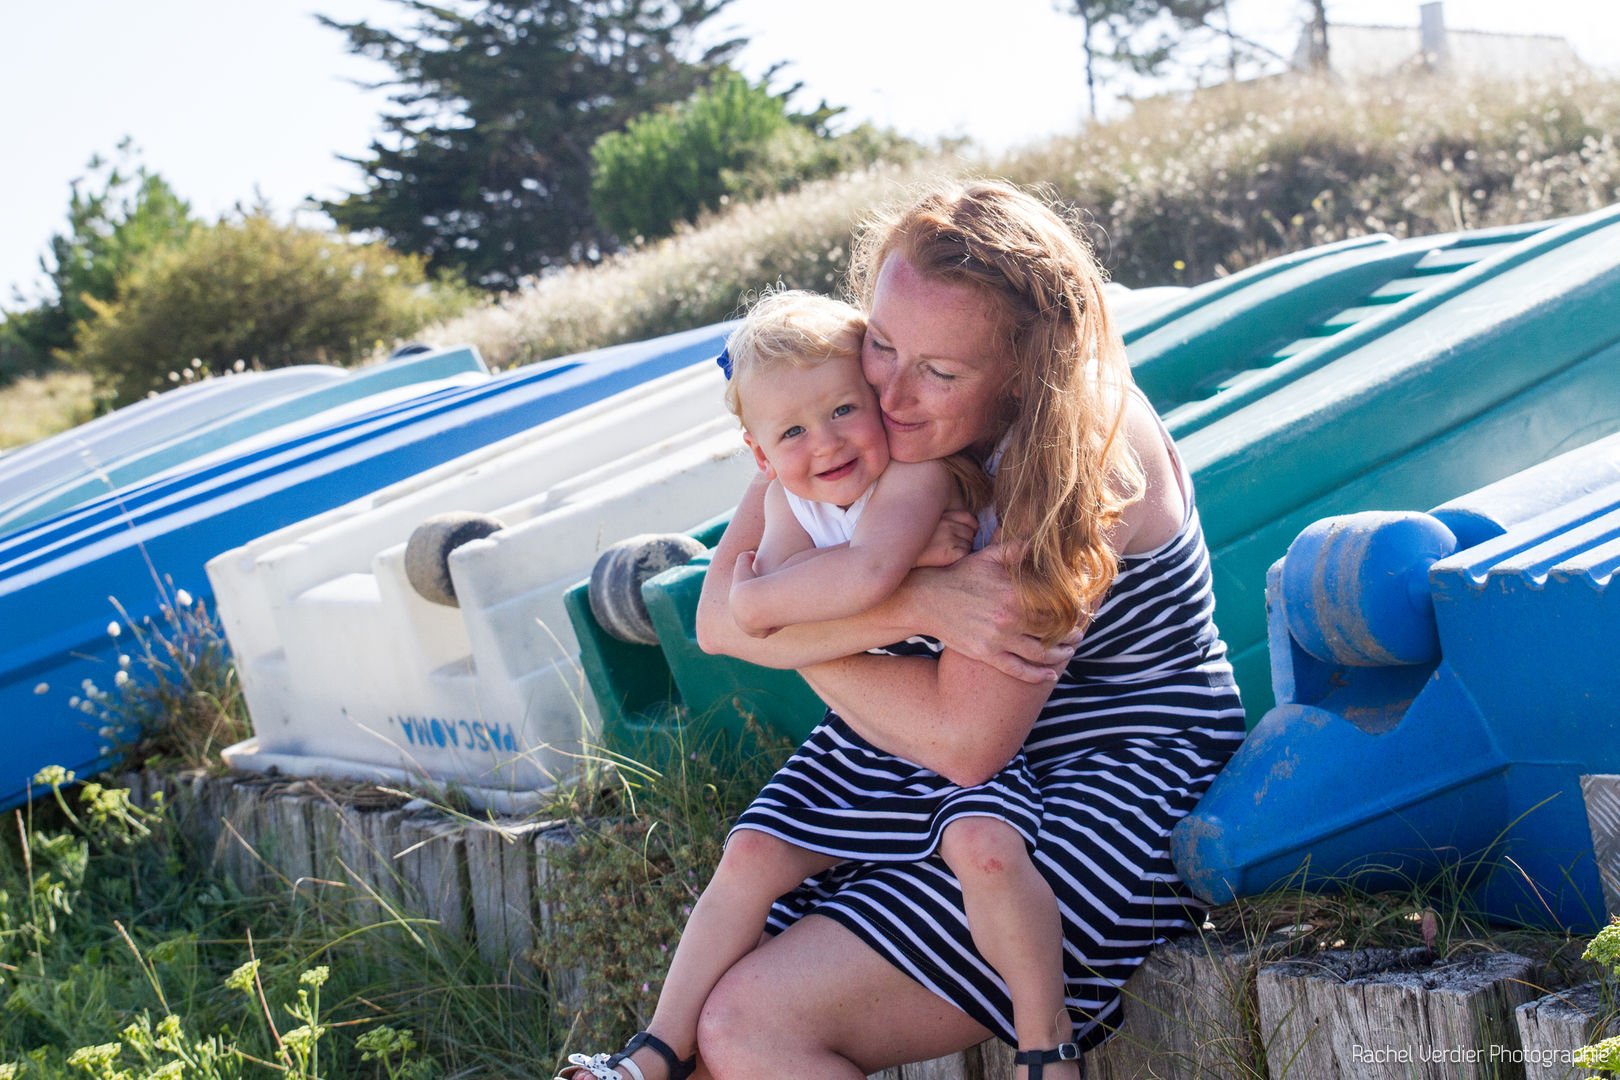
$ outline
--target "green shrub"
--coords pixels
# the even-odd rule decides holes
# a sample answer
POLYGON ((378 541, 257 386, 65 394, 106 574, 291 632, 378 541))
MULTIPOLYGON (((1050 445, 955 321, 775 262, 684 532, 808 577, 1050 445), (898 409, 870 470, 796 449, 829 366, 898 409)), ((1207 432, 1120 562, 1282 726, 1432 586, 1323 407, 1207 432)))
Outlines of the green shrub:
POLYGON ((379 244, 356 244, 318 231, 277 223, 262 211, 196 229, 184 244, 151 252, 131 269, 113 302, 91 301, 92 317, 81 324, 72 361, 93 376, 102 395, 116 407, 177 382, 188 367, 195 374, 222 373, 239 364, 264 369, 304 363, 352 363, 372 354, 379 347, 467 304, 465 291, 426 284, 420 258, 395 255, 379 244))
POLYGON ((728 70, 678 106, 664 107, 632 120, 624 131, 605 134, 593 146, 592 208, 599 222, 624 239, 657 239, 671 234, 679 222, 689 222, 734 200, 749 200, 792 189, 806 179, 825 177, 880 160, 909 160, 921 152, 914 142, 864 125, 842 136, 829 136, 824 123, 839 111, 824 108, 808 115, 788 114, 783 96, 772 95, 763 83, 752 86, 742 75, 728 70))
POLYGON ((433 341, 474 341, 493 363, 524 363, 711 323, 732 316, 749 293, 776 282, 819 291, 837 291, 846 267, 852 224, 875 206, 903 197, 907 186, 930 175, 970 171, 1040 185, 1085 212, 1098 255, 1115 280, 1127 285, 1197 284, 1283 253, 1379 230, 1403 236, 1533 221, 1590 210, 1620 198, 1620 80, 1472 86, 1418 79, 1401 85, 1358 89, 1304 82, 1252 84, 1139 103, 1133 115, 976 166, 945 156, 807 183, 791 193, 731 204, 694 227, 602 262, 543 277, 536 285, 430 331, 433 341))
POLYGON ((622 132, 606 132, 593 146, 592 208, 599 222, 622 237, 657 238, 671 233, 677 221, 694 219, 702 210, 715 208, 735 190, 737 174, 769 156, 787 163, 804 152, 796 143, 815 138, 789 121, 783 101, 734 72, 725 72, 679 106, 661 108, 632 120, 622 132))
POLYGON ((195 224, 188 203, 179 197, 162 177, 140 164, 133 142, 127 137, 118 145, 116 162, 95 154, 87 165, 88 174, 72 181, 67 217, 68 229, 51 237, 47 269, 55 297, 25 311, 8 313, 0 334, 0 383, 22 375, 48 372, 74 346, 79 323, 91 316, 91 302, 114 300, 125 274, 149 252, 183 242, 195 224))

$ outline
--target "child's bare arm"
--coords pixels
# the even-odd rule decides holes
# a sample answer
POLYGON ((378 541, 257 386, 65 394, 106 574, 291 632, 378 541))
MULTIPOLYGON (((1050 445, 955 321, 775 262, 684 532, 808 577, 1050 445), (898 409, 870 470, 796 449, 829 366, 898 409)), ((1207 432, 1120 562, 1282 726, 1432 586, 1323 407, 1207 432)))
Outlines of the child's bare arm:
POLYGON ((816 553, 814 542, 794 515, 779 481, 773 480, 766 492, 764 507, 765 523, 759 546, 753 554, 753 564, 756 573, 767 574, 780 569, 785 565, 816 553))
POLYGON ((847 546, 825 549, 810 558, 757 577, 760 563, 739 557, 731 595, 732 612, 739 625, 756 634, 786 625, 839 619, 867 610, 889 595, 928 548, 952 495, 952 482, 946 469, 937 462, 891 463, 880 478, 847 546))

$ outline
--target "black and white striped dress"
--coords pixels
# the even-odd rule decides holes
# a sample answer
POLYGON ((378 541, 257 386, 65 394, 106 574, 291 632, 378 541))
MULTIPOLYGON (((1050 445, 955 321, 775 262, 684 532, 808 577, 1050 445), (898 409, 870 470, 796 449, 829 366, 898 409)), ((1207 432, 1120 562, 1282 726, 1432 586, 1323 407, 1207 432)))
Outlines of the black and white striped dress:
MULTIPOLYGON (((1120 988, 1153 945, 1191 924, 1197 913, 1167 854, 1171 828, 1190 810, 1243 737, 1244 717, 1225 650, 1214 625, 1209 558, 1183 469, 1188 510, 1179 534, 1153 551, 1126 557, 1085 638, 1035 723, 1020 756, 1036 788, 1033 860, 1056 892, 1064 926, 1066 991, 1082 1048, 1096 1046, 1120 1023, 1120 988)), ((895 861, 881 833, 870 838, 877 851, 856 855, 784 896, 772 908, 767 930, 775 934, 811 912, 836 919, 892 963, 1006 1040, 1016 1042, 1006 985, 972 945, 958 883, 938 855, 895 861)), ((825 851, 838 825, 861 832, 875 820, 862 814, 840 823, 806 814, 806 804, 835 789, 850 806, 859 806, 869 760, 893 762, 831 712, 739 821, 739 827, 762 827, 799 845, 825 851)), ((936 655, 941 646, 928 638, 914 638, 882 651, 897 655, 936 655)), ((885 799, 892 777, 883 773, 875 793, 885 799)), ((939 780, 938 776, 903 761, 898 766, 939 780)))

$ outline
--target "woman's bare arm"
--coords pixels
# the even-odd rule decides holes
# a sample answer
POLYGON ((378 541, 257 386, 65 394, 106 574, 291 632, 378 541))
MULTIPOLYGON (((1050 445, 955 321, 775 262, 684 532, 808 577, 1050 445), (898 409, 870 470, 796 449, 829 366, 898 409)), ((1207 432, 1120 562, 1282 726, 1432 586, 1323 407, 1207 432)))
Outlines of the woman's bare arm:
POLYGON ((1033 683, 1012 678, 989 666, 947 649, 937 661, 926 657, 892 657, 868 654, 845 657, 801 671, 817 694, 859 734, 883 750, 930 769, 959 785, 970 786, 985 782, 1009 762, 1023 744, 1051 690, 1052 680, 1033 683))

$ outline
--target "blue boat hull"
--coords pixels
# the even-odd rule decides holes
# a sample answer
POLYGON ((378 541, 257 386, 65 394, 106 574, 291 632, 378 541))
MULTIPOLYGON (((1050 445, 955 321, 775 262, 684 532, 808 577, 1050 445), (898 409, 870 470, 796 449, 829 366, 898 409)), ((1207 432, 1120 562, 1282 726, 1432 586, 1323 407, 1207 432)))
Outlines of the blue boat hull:
POLYGON ((0 763, 0 807, 16 805, 26 797, 28 780, 41 766, 58 763, 83 773, 111 763, 99 716, 82 711, 86 679, 105 692, 111 685, 130 636, 109 637, 108 622, 123 621, 114 599, 135 626, 159 622, 176 589, 205 602, 212 597, 203 564, 213 556, 278 528, 354 499, 445 461, 655 377, 714 357, 729 327, 720 325, 561 360, 540 369, 524 369, 473 388, 439 392, 215 463, 136 485, 0 539, 0 763))

